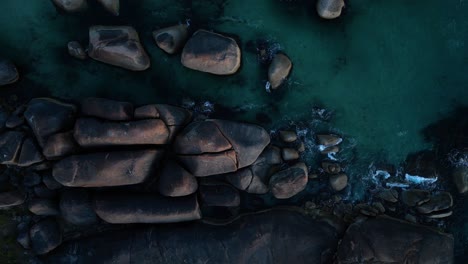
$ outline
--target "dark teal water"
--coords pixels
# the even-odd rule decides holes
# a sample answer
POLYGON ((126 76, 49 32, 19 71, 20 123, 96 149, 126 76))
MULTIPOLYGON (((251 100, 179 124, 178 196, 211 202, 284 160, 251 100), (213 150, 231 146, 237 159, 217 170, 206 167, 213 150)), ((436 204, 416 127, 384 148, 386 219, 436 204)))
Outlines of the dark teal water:
POLYGON ((290 124, 299 124, 310 132, 305 136, 311 138, 311 133, 325 128, 345 136, 347 149, 352 147, 353 165, 348 170, 354 184, 351 189, 353 195, 359 197, 365 190, 365 185, 360 184, 361 178, 366 177, 367 166, 379 160, 399 165, 409 153, 433 147, 425 141, 420 130, 448 115, 457 105, 468 105, 468 2, 461 0, 436 0, 418 1, 396 0, 354 0, 349 2, 342 18, 334 21, 321 21, 315 13, 313 1, 292 1, 288 3, 276 0, 234 0, 228 1, 122 0, 121 17, 111 17, 100 7, 92 3, 92 9, 84 13, 71 15, 58 12, 49 0, 2 0, 0 4, 0 56, 13 60, 19 67, 23 79, 17 84, 1 90, 2 96, 17 94, 21 97, 48 95, 74 100, 89 96, 100 96, 132 101, 139 104, 156 102, 180 104, 185 98, 200 102, 209 101, 215 104, 215 110, 229 110, 229 118, 262 123, 271 130, 290 124), (167 56, 155 46, 150 31, 164 26, 186 21, 191 18, 191 25, 236 35, 243 51, 243 64, 240 73, 227 77, 214 76, 185 69, 180 63, 180 56, 167 56), (114 25, 132 25, 139 31, 142 41, 151 57, 152 66, 147 72, 135 73, 90 60, 82 62, 69 57, 66 50, 67 41, 74 40, 87 44, 88 27, 95 24, 114 25), (292 59, 294 66, 288 84, 275 94, 265 92, 266 69, 259 64, 251 43, 258 39, 263 39, 275 44, 292 59), (336 113, 330 127, 312 120, 313 106, 326 107, 336 113))

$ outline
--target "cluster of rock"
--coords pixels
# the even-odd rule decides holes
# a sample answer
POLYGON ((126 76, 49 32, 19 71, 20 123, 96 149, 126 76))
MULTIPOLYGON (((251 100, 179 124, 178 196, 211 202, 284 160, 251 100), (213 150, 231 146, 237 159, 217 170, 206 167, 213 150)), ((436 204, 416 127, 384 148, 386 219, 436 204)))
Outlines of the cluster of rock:
MULTIPOLYGON (((87 0, 52 0, 55 5, 59 8, 67 12, 74 13, 74 12, 78 12, 86 10, 88 8, 88 4, 87 0)), ((97 0, 107 11, 116 16, 120 15, 119 14, 120 6, 120 0, 97 0)))
POLYGON ((340 151, 340 145, 343 140, 342 138, 336 135, 332 134, 319 134, 316 135, 318 147, 321 154, 325 155, 329 158, 324 159, 321 163, 321 167, 324 173, 329 176, 329 183, 333 190, 338 191, 342 191, 347 187, 348 183, 348 176, 344 173, 341 164, 334 159, 334 155, 340 151))

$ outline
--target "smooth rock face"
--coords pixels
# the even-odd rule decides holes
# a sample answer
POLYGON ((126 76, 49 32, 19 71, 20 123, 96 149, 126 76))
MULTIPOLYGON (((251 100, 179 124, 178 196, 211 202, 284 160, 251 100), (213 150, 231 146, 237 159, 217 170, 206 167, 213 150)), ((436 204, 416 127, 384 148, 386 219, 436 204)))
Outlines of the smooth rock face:
POLYGON ((218 128, 218 126, 213 122, 202 121, 193 123, 188 126, 178 135, 174 144, 174 149, 176 153, 186 155, 194 155, 206 153, 213 153, 226 151, 232 149, 232 146, 226 137, 222 133, 218 128))
POLYGON ((25 136, 23 132, 12 131, 8 131, 0 134, 0 164, 11 165, 17 164, 16 163, 19 155, 23 140, 25 136))
POLYGON ((120 0, 97 0, 106 10, 115 16, 117 16, 119 15, 120 5, 120 0))
POLYGON ((253 176, 250 168, 244 168, 235 172, 226 174, 224 176, 225 180, 240 190, 245 190, 248 188, 252 181, 253 176))
POLYGON ((148 69, 150 66, 150 60, 140 41, 138 34, 134 28, 126 26, 92 26, 89 31, 89 35, 90 41, 88 55, 92 58, 99 61, 133 71, 142 71, 148 69))
POLYGON ((19 74, 17 69, 15 65, 9 61, 8 60, 0 59, 0 86, 6 85, 9 84, 16 82, 19 78, 19 74))
POLYGON ((86 225, 90 225, 97 222, 98 219, 94 211, 92 203, 91 197, 86 190, 79 189, 73 188, 75 189, 69 189, 61 193, 59 206, 62 217, 68 222, 72 224, 81 226, 86 225))
POLYGON ((101 98, 90 97, 83 100, 81 104, 81 110, 82 114, 89 116, 96 117, 108 120, 115 121, 127 121, 133 119, 133 104, 126 102, 122 102, 101 98))
POLYGON ((178 52, 184 45, 187 40, 188 36, 188 25, 182 24, 183 25, 178 25, 166 28, 161 29, 153 32, 153 37, 158 47, 164 51, 169 54, 173 54, 178 52))
POLYGON ((453 178, 459 192, 460 193, 464 193, 468 192, 468 167, 459 167, 461 168, 456 168, 453 174, 453 178))
POLYGON ((330 161, 323 161, 322 163, 322 167, 325 172, 331 174, 339 174, 337 173, 341 172, 341 167, 338 163, 330 161))
POLYGON ((29 125, 32 129, 40 146, 43 147, 49 136, 61 132, 69 130, 73 127, 75 120, 76 108, 74 105, 63 103, 53 99, 47 98, 35 98, 30 101, 24 115, 29 125))
POLYGON ((325 19, 334 19, 340 16, 342 11, 343 7, 345 7, 345 3, 344 0, 318 0, 317 3, 316 8, 319 15, 321 17, 325 19))
POLYGON ((285 142, 289 143, 293 142, 297 140, 297 136, 296 132, 292 131, 280 131, 279 134, 282 141, 285 142))
POLYGON ((28 207, 29 211, 36 215, 43 216, 50 216, 59 215, 60 213, 57 202, 54 201, 49 199, 36 199, 38 198, 31 200, 28 205, 28 207))
POLYGON ((272 194, 278 199, 287 199, 294 196, 300 192, 305 189, 306 185, 307 185, 308 179, 307 175, 303 169, 299 168, 290 168, 285 170, 284 170, 277 173, 272 176, 269 183, 272 194))
POLYGON ((346 188, 348 184, 348 178, 346 174, 338 174, 336 175, 331 175, 329 178, 329 182, 334 191, 340 191, 346 188))
POLYGON ((72 259, 74 264, 94 263, 129 262, 130 259, 136 263, 220 263, 227 264, 250 263, 330 263, 338 241, 335 235, 335 229, 323 222, 313 220, 299 212, 279 209, 260 213, 245 215, 224 225, 193 222, 167 226, 152 226, 141 229, 117 231, 94 238, 74 241, 66 244, 56 251, 47 259, 47 263, 71 263, 72 259))
POLYGON ((213 154, 191 155, 193 156, 187 155, 178 156, 179 159, 189 171, 194 175, 198 177, 202 177, 233 172, 237 170, 237 164, 236 153, 232 150, 228 151, 213 154))
POLYGON ((75 124, 74 137, 80 146, 85 147, 101 147, 125 145, 163 145, 169 143, 169 130, 161 119, 152 119, 115 123, 117 122, 103 121, 92 118, 79 118, 75 124))
POLYGON ((205 206, 213 206, 232 207, 236 207, 240 205, 240 198, 239 191, 235 188, 229 184, 217 183, 205 183, 200 185, 199 196, 200 194, 201 204, 205 206))
POLYGON ((427 214, 432 213, 437 211, 441 211, 449 208, 453 206, 453 200, 452 195, 448 192, 441 192, 441 193, 434 195, 431 196, 429 201, 417 207, 417 211, 420 213, 427 214))
POLYGON ((336 135, 330 134, 320 134, 316 136, 319 145, 323 146, 323 148, 326 148, 338 145, 339 144, 342 142, 342 138, 336 135))
POLYGON ((42 220, 31 227, 30 232, 30 237, 33 251, 37 254, 41 255, 50 252, 62 243, 62 234, 57 222, 50 218, 46 218, 48 219, 42 220))
POLYGON ((174 161, 169 161, 164 164, 164 168, 159 176, 158 185, 158 191, 161 195, 171 197, 175 197, 186 196, 194 193, 198 188, 198 184, 196 178, 182 167, 174 161))
POLYGON ((454 241, 451 235, 440 233, 432 229, 387 217, 377 217, 354 223, 348 229, 338 249, 337 263, 341 264, 358 263, 432 263, 436 264, 449 263, 453 263, 453 253, 454 241))
POLYGON ((58 133, 51 136, 47 139, 46 143, 43 148, 43 154, 48 160, 52 160, 57 159, 76 153, 79 149, 79 147, 75 141, 73 134, 73 132, 66 132, 62 133, 58 133))
POLYGON ((56 5, 57 6, 67 12, 76 12, 81 11, 87 8, 87 1, 85 0, 53 0, 53 1, 56 5))
POLYGON ((241 64, 241 51, 238 45, 234 39, 215 33, 204 30, 198 30, 188 41, 183 50, 181 61, 184 66, 191 69, 218 75, 225 75, 234 74, 239 68, 241 64))
POLYGON ((24 195, 17 191, 12 191, 8 192, 1 192, 0 195, 0 209, 7 208, 23 204, 25 200, 26 197, 24 195))
POLYGON ((175 223, 196 220, 201 218, 201 214, 199 208, 196 195, 180 197, 170 198, 152 194, 143 194, 139 193, 131 194, 99 194, 95 195, 94 206, 96 214, 102 219, 108 223, 117 224, 142 223, 175 223))
POLYGON ((69 41, 67 45, 69 55, 73 57, 81 60, 85 60, 87 57, 87 55, 84 49, 80 43, 76 41, 69 41))
POLYGON ((20 153, 19 158, 17 162, 17 166, 23 167, 27 167, 41 162, 45 160, 44 156, 42 154, 39 149, 39 148, 32 138, 27 138, 23 143, 20 153))
POLYGON ((280 87, 289 74, 292 68, 292 63, 288 57, 285 54, 279 53, 277 54, 276 54, 271 63, 269 67, 268 74, 268 79, 272 89, 276 89, 280 87))
POLYGON ((106 152, 72 156, 64 159, 55 164, 53 170, 53 175, 56 180, 63 185, 70 187, 93 187, 116 186, 129 185, 141 183, 153 175, 153 171, 157 166, 159 160, 163 151, 155 150, 142 150, 140 151, 130 151, 106 152))

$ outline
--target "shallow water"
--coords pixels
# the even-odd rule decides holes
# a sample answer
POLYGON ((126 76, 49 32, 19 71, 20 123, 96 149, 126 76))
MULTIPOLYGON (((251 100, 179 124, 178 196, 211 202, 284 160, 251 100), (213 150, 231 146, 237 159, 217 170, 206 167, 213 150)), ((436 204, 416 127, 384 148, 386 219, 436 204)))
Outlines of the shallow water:
POLYGON ((51 95, 72 100, 90 96, 100 96, 132 101, 139 104, 156 102, 179 104, 186 98, 200 102, 213 102, 218 115, 245 121, 260 122, 270 130, 297 124, 299 129, 308 129, 305 137, 310 140, 312 132, 331 130, 345 136, 346 156, 353 156, 353 164, 348 170, 353 182, 353 195, 359 197, 365 192, 366 185, 360 184, 360 178, 366 176, 369 164, 380 161, 400 164, 409 153, 433 147, 424 140, 420 130, 450 113, 456 105, 468 105, 468 18, 468 2, 462 0, 392 1, 358 0, 350 1, 342 18, 334 21, 323 21, 317 17, 312 1, 232 0, 179 1, 167 0, 122 0, 121 17, 113 17, 92 2, 92 9, 84 13, 71 15, 58 12, 50 1, 2 0, 0 4, 0 56, 13 60, 19 67, 23 77, 19 83, 0 91, 1 95, 18 94, 21 98, 43 95, 51 95), (180 63, 180 55, 168 56, 155 46, 151 36, 151 30, 177 23, 184 23, 188 18, 194 28, 206 28, 235 35, 243 51, 243 64, 240 73, 227 77, 214 76, 186 69, 180 63), (136 28, 151 58, 152 66, 147 72, 134 73, 90 60, 79 61, 67 56, 66 45, 69 40, 77 40, 86 45, 88 27, 95 24, 116 25, 131 25, 136 28), (266 68, 260 65, 251 44, 258 39, 267 40, 287 54, 295 63, 288 84, 279 91, 271 94, 265 91, 266 68), (333 110, 335 114, 330 125, 312 120, 312 110, 315 105, 333 110))

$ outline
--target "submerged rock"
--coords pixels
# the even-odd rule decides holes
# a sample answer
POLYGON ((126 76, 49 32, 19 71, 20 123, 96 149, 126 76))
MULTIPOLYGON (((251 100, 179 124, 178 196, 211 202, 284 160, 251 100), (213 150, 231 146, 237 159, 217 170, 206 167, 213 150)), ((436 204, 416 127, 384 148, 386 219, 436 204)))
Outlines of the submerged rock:
POLYGON ((150 60, 140 41, 138 34, 134 28, 127 26, 92 26, 89 31, 90 42, 88 54, 91 58, 102 62, 134 71, 142 71, 148 69, 150 66, 150 60))
POLYGON ((69 41, 67 45, 69 55, 73 57, 78 59, 83 60, 87 59, 87 55, 84 49, 80 43, 76 41, 69 41))
POLYGON ((383 200, 389 202, 394 203, 398 201, 398 199, 399 195, 397 191, 393 189, 385 189, 383 190, 377 194, 377 198, 378 197, 383 200))
POLYGON ((93 208, 91 197, 86 190, 73 188, 62 192, 59 205, 61 214, 64 219, 68 222, 72 224, 81 226, 86 225, 90 225, 97 222, 98 218, 93 208))
POLYGON ((345 1, 343 0, 318 0, 317 3, 316 8, 319 15, 321 17, 325 19, 333 19, 338 18, 341 14, 342 10, 345 6, 345 1))
POLYGON ((60 184, 70 187, 93 187, 116 186, 129 185, 141 183, 153 175, 155 167, 157 167, 160 158, 163 152, 162 150, 141 150, 137 151, 128 151, 106 152, 72 156, 64 159, 55 164, 53 170, 53 176, 60 184))
POLYGON ((304 190, 306 186, 308 181, 308 177, 306 173, 302 168, 293 167, 288 169, 281 171, 273 175, 269 181, 270 189, 273 195, 278 199, 287 199, 292 197, 304 190))
POLYGON ((241 64, 241 51, 238 45, 234 39, 212 32, 204 30, 198 30, 188 41, 183 50, 181 61, 184 66, 191 69, 199 71, 206 72, 218 75, 227 75, 236 73, 241 64))
POLYGON ((91 97, 84 99, 81 103, 81 111, 83 115, 101 118, 106 120, 117 121, 127 121, 133 119, 133 105, 128 102, 122 102, 108 99, 91 97))
POLYGON ((106 10, 115 16, 117 16, 119 15, 120 5, 120 0, 97 0, 106 10))
POLYGON ((280 131, 279 134, 280 137, 283 142, 289 143, 293 142, 297 140, 297 136, 296 132, 292 131, 280 131))
POLYGON ((15 165, 17 161, 23 141, 26 135, 22 132, 14 131, 7 131, 0 134, 0 164, 11 165, 15 165))
POLYGON ((280 53, 276 54, 271 63, 269 67, 268 74, 268 79, 272 89, 276 89, 280 87, 286 79, 288 76, 292 68, 292 63, 290 59, 284 54, 283 53, 280 53))
POLYGON ((184 24, 181 25, 177 25, 166 28, 161 29, 153 32, 153 37, 158 47, 167 53, 172 54, 177 53, 184 45, 187 40, 188 36, 188 25, 184 24))
POLYGON ((45 160, 45 159, 41 152, 40 153, 40 149, 32 138, 27 138, 23 142, 19 157, 16 165, 22 167, 27 167, 41 162, 45 160))
POLYGON ((453 178, 459 192, 460 193, 464 193, 468 192, 468 167, 459 167, 461 168, 456 168, 453 173, 453 178))
POLYGON ((1 59, 0 60, 0 86, 2 86, 16 82, 19 78, 19 74, 17 69, 15 65, 11 62, 7 60, 1 59))
POLYGON ((0 195, 0 209, 13 207, 14 206, 20 205, 24 203, 26 197, 24 195, 17 191, 10 191, 8 192, 1 192, 0 195))
POLYGON ((53 0, 54 4, 58 7, 67 12, 76 12, 85 10, 88 7, 87 0, 53 0))
POLYGON ((435 153, 428 151, 424 151, 409 155, 406 160, 406 164, 405 168, 406 176, 407 180, 412 180, 418 182, 416 183, 423 182, 433 182, 437 181, 438 177, 438 173, 436 164, 437 160, 435 153))
POLYGON ((192 174, 187 171, 181 166, 174 161, 165 162, 164 167, 159 177, 157 188, 159 193, 164 196, 173 197, 187 196, 197 191, 198 185, 196 178, 192 174))
POLYGON ((329 161, 323 161, 321 165, 322 165, 323 170, 327 173, 332 174, 337 174, 341 172, 341 168, 340 164, 335 162, 329 161))
POLYGON ((244 168, 232 173, 228 173, 223 175, 226 181, 228 182, 240 190, 245 190, 248 188, 252 181, 253 176, 250 168, 244 168))
POLYGON ((259 213, 244 215, 235 220, 224 223, 211 224, 206 222, 197 222, 172 225, 154 225, 132 230, 126 230, 116 231, 95 237, 72 241, 66 244, 47 258, 47 263, 70 263, 72 259, 75 264, 88 263, 105 263, 131 259, 140 264, 153 263, 221 263, 229 264, 240 263, 330 263, 338 241, 335 229, 322 221, 314 220, 300 212, 291 210, 278 209, 259 213))
POLYGON ((239 191, 231 185, 223 183, 219 183, 215 182, 211 183, 203 183, 200 185, 199 194, 201 201, 202 205, 207 206, 236 207, 240 205, 240 198, 239 191))
POLYGON ((377 217, 354 223, 348 229, 344 237, 339 246, 337 257, 337 263, 342 264, 351 263, 453 263, 453 257, 454 241, 452 236, 447 234, 441 233, 429 228, 387 217, 377 217))
POLYGON ((180 197, 169 198, 153 194, 123 194, 119 193, 113 194, 109 193, 95 194, 94 207, 96 213, 100 218, 109 223, 116 224, 143 223, 173 223, 189 221, 200 219, 201 215, 196 195, 180 197))
POLYGON ((30 232, 30 237, 33 251, 37 254, 42 255, 48 253, 53 250, 57 247, 62 243, 62 233, 58 224, 56 221, 50 218, 42 220, 31 227, 30 232))
POLYGON ((348 176, 345 174, 338 174, 336 175, 331 175, 329 178, 329 182, 334 191, 340 191, 346 188, 348 184, 348 176))

